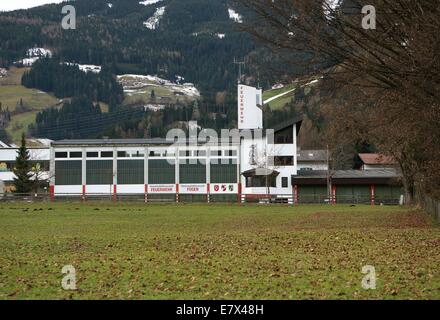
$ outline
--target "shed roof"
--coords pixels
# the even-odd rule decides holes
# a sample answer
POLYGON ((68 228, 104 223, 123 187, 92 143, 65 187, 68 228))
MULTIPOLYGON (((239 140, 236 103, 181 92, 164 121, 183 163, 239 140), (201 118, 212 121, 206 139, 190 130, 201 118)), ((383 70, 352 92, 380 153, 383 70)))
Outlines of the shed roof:
POLYGON ((275 133, 276 132, 280 131, 294 125, 295 124, 297 124, 297 134, 298 134, 304 117, 303 114, 299 114, 294 117, 283 122, 268 129, 273 129, 275 133))
POLYGON ((246 177, 261 176, 278 176, 280 173, 278 171, 266 168, 255 168, 243 172, 242 175, 246 177))
MULTIPOLYGON (((379 169, 377 170, 340 170, 334 171, 331 175, 332 184, 394 184, 399 182, 401 175, 397 170, 391 169, 379 169)), ((298 175, 292 177, 293 184, 303 185, 322 184, 327 184, 327 179, 328 171, 323 171, 317 170, 315 171, 298 171, 298 175)))
POLYGON ((394 158, 390 156, 382 155, 384 154, 372 153, 360 153, 359 156, 363 163, 369 165, 378 165, 380 164, 385 165, 389 165, 396 164, 396 162, 394 158))

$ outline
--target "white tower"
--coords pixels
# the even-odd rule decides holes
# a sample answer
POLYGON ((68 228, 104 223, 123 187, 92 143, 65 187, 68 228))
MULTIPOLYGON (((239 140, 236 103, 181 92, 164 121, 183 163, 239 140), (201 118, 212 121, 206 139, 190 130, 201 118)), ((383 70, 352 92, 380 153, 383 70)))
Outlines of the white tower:
POLYGON ((263 103, 262 98, 262 90, 252 87, 240 84, 238 86, 238 129, 263 129, 263 113, 261 107, 263 103))

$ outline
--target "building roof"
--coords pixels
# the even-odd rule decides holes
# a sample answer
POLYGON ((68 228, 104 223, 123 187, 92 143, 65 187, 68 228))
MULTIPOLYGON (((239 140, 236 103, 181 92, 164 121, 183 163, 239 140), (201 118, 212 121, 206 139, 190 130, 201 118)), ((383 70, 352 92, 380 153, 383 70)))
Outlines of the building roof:
POLYGON ((278 125, 272 126, 271 130, 272 129, 276 132, 280 131, 289 127, 295 124, 297 124, 297 133, 298 135, 303 119, 303 114, 300 114, 279 124, 278 125))
MULTIPOLYGON (((401 175, 397 170, 391 169, 376 169, 374 170, 337 170, 332 172, 331 179, 333 184, 390 184, 397 183, 400 179, 401 175)), ((327 179, 328 171, 315 170, 317 171, 298 171, 298 175, 292 177, 293 184, 303 185, 312 184, 327 184, 327 179)))
POLYGON ((278 171, 266 168, 255 168, 243 172, 242 175, 246 177, 261 176, 278 176, 280 173, 278 171))
POLYGON ((52 142, 52 146, 103 146, 126 145, 169 145, 174 143, 161 138, 155 138, 153 139, 82 139, 64 140, 56 141, 52 142))
MULTIPOLYGON (((154 146, 163 146, 161 145, 169 146, 177 143, 177 142, 170 140, 162 138, 151 138, 149 139, 92 139, 62 140, 53 142, 51 146, 60 147, 70 147, 74 146, 78 147, 85 146, 102 146, 106 147, 113 146, 154 146)), ((181 145, 192 145, 196 146, 198 143, 203 144, 208 142, 209 140, 204 141, 200 139, 197 141, 193 139, 188 139, 181 145)), ((223 140, 219 139, 218 143, 221 145, 233 145, 233 143, 229 140, 225 142, 223 140)))
POLYGON ((391 165, 396 164, 396 162, 393 157, 389 156, 386 156, 382 154, 372 153, 360 153, 359 156, 363 163, 369 165, 391 165))
POLYGON ((298 162, 318 162, 327 161, 327 151, 325 150, 299 150, 298 153, 298 162))

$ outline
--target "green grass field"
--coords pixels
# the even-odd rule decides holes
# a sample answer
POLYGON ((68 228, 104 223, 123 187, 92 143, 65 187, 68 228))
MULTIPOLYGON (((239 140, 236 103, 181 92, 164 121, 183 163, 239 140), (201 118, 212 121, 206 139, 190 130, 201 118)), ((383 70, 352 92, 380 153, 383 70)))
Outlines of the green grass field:
POLYGON ((266 100, 273 97, 288 91, 293 89, 295 88, 295 84, 289 84, 282 88, 277 89, 273 89, 265 91, 264 90, 263 96, 263 100, 266 100))
POLYGON ((29 111, 31 112, 27 112, 16 115, 12 117, 6 128, 8 133, 13 141, 17 143, 20 141, 23 132, 27 132, 28 126, 33 123, 35 122, 38 111, 29 111))
POLYGON ((11 112, 15 110, 17 103, 22 99, 25 106, 34 111, 38 110, 39 111, 51 106, 56 105, 60 100, 44 92, 34 89, 28 89, 21 85, 21 79, 24 72, 29 70, 29 68, 20 68, 12 67, 9 71, 8 77, 0 78, 0 101, 4 109, 8 107, 11 112))
POLYGON ((31 110, 36 110, 40 111, 48 107, 55 105, 60 101, 56 98, 44 92, 40 91, 36 89, 29 89, 24 87, 20 85, 0 85, 0 100, 4 109, 8 107, 10 111, 14 111, 18 102, 19 102, 21 98, 25 106, 31 110))
MULTIPOLYGON (((269 105, 272 110, 275 110, 283 108, 286 104, 290 103, 295 96, 295 91, 288 93, 284 96, 278 98, 270 102, 269 101, 269 105)), ((266 100, 276 96, 293 89, 295 88, 295 84, 289 84, 282 88, 278 89, 274 89, 266 91, 263 94, 263 101, 267 101, 266 100)))
POLYGON ((440 228, 432 224, 428 215, 415 210, 397 207, 343 206, 303 206, 173 205, 113 204, 109 203, 65 204, 59 203, 35 204, 2 203, 0 209, 0 299, 257 299, 440 299, 440 228), (63 265, 73 265, 77 273, 77 291, 64 291, 61 286, 63 265), (364 276, 361 271, 364 265, 374 265, 377 276, 377 290, 364 290, 360 284, 364 276))
POLYGON ((3 109, 8 108, 11 112, 15 111, 17 103, 22 99, 24 106, 29 110, 26 112, 12 115, 11 122, 7 125, 6 130, 14 142, 19 142, 23 132, 26 132, 29 125, 35 122, 35 117, 38 112, 47 108, 58 104, 59 100, 51 95, 36 89, 28 89, 21 85, 21 77, 25 71, 29 70, 29 68, 20 68, 12 67, 9 71, 9 76, 0 79, 0 100, 3 109))

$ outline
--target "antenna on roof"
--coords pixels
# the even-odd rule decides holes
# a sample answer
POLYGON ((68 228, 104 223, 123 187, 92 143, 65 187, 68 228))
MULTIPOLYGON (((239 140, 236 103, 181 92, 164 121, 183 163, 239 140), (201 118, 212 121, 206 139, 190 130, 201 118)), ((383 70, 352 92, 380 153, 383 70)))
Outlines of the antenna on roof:
POLYGON ((238 84, 240 84, 242 80, 242 67, 246 66, 245 65, 245 61, 238 61, 234 56, 234 64, 238 65, 239 67, 239 71, 238 84))
POLYGON ((260 73, 258 70, 257 77, 257 89, 261 89, 260 84, 260 73))

